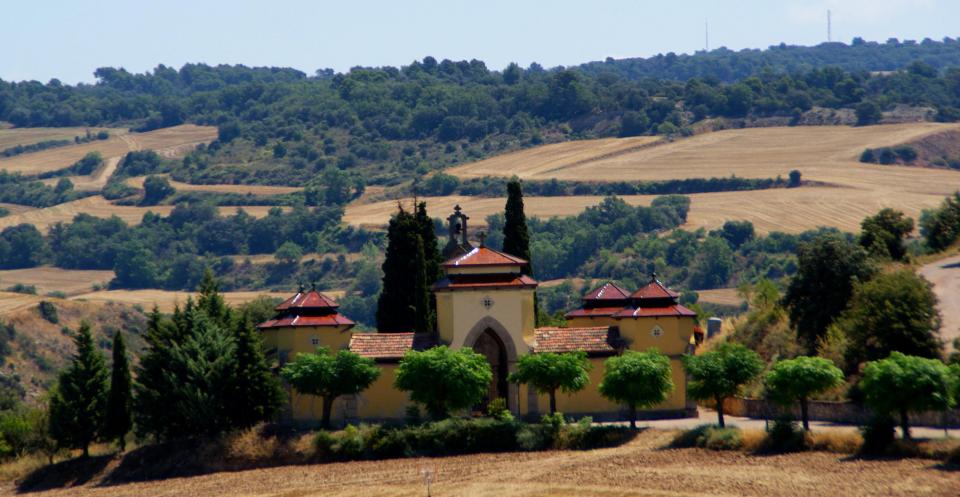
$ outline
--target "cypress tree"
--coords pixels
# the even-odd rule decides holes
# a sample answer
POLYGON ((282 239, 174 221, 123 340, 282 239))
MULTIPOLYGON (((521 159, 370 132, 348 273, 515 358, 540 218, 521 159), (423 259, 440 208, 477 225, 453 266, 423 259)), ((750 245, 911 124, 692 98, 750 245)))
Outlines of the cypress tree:
MULTIPOLYGON (((505 223, 503 229, 503 252, 527 260, 528 264, 522 268, 522 273, 531 276, 533 275, 529 236, 524 209, 522 187, 519 179, 514 177, 507 183, 507 190, 508 196, 505 208, 505 223)), ((536 325, 540 322, 538 298, 534 292, 534 313, 536 325)))
POLYGON ((216 324, 224 328, 230 327, 231 314, 230 309, 220 291, 219 281, 214 276, 212 271, 209 267, 205 269, 203 277, 198 288, 199 296, 196 305, 216 324))
POLYGON ((235 427, 248 427, 258 422, 270 420, 283 404, 283 393, 279 380, 270 370, 263 352, 260 334, 254 325, 249 314, 245 312, 240 317, 234 327, 234 331, 236 371, 235 375, 236 381, 231 400, 232 407, 233 423, 235 427))
POLYGON ((125 342, 122 334, 118 330, 115 334, 113 341, 113 361, 104 432, 104 438, 117 439, 121 453, 125 450, 125 437, 132 427, 131 396, 131 378, 125 342))
POLYGON ((442 256, 435 232, 433 220, 427 215, 426 202, 418 202, 415 218, 419 227, 419 233, 423 242, 424 274, 425 280, 424 291, 429 301, 429 319, 426 324, 425 331, 434 330, 436 326, 436 298, 430 289, 432 285, 441 279, 443 275, 441 265, 443 261, 442 256))
POLYGON ((67 369, 60 373, 57 387, 50 400, 49 428, 51 435, 60 447, 69 448, 82 448, 84 457, 89 456, 89 445, 99 438, 102 430, 107 400, 107 381, 109 376, 103 355, 95 348, 89 323, 83 322, 74 340, 77 351, 67 369))
POLYGON ((426 273, 428 265, 425 261, 423 240, 421 236, 421 226, 415 215, 407 212, 401 207, 391 219, 388 230, 388 243, 385 260, 382 266, 384 275, 382 289, 378 302, 376 318, 379 330, 388 332, 421 331, 429 331, 432 327, 429 290, 430 284, 426 273))

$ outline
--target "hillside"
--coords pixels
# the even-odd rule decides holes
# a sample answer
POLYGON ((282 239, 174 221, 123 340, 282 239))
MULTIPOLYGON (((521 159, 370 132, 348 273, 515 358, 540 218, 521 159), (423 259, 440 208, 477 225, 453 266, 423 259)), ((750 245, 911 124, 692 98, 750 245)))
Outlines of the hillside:
POLYGON ((693 54, 660 54, 647 58, 608 59, 604 61, 590 62, 580 66, 585 72, 613 74, 632 79, 648 78, 686 80, 693 78, 712 78, 728 81, 744 78, 763 70, 781 73, 794 73, 822 67, 836 67, 846 71, 888 72, 900 69, 919 59, 938 69, 960 65, 960 41, 948 37, 940 42, 926 38, 919 43, 915 40, 899 40, 892 38, 882 43, 855 38, 849 45, 841 42, 824 43, 814 46, 775 45, 764 49, 746 49, 735 51, 722 47, 709 51, 699 51, 693 54))
MULTIPOLYGON (((812 126, 779 128, 758 128, 718 131, 670 141, 637 141, 633 138, 576 141, 515 152, 449 169, 448 173, 464 178, 515 175, 527 180, 616 181, 652 181, 673 179, 735 176, 749 178, 785 177, 793 169, 801 171, 803 179, 823 185, 797 188, 693 194, 686 228, 716 228, 731 219, 751 220, 760 232, 781 231, 796 233, 823 225, 856 232, 862 219, 885 207, 897 207, 916 219, 922 209, 933 207, 960 185, 960 171, 902 166, 883 166, 859 163, 859 154, 866 148, 897 145, 959 128, 952 124, 915 123, 861 127, 812 126)), ((545 217, 573 215, 602 199, 595 196, 529 197, 525 202, 529 215, 545 217)), ((459 197, 425 199, 435 212, 446 212, 457 202, 478 220, 503 208, 503 199, 459 197)), ((360 225, 384 225, 395 207, 391 200, 378 203, 348 207, 345 221, 360 225)), ((623 196, 632 205, 648 205, 654 196, 623 196)))

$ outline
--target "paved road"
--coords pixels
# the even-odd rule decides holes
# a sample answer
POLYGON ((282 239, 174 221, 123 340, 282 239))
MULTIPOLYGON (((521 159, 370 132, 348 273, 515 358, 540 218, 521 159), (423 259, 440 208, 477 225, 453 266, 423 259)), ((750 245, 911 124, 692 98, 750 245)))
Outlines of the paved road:
MULTIPOLYGON (((689 429, 707 423, 717 423, 717 414, 713 409, 699 408, 699 418, 670 419, 666 420, 644 421, 638 422, 638 426, 662 429, 689 429)), ((763 419, 757 419, 725 415, 725 424, 729 426, 735 426, 745 429, 764 429, 766 424, 763 419)), ((856 431, 860 428, 855 425, 850 425, 816 421, 810 421, 812 431, 834 430, 841 431, 856 431)), ((911 427, 911 435, 916 438, 941 438, 945 435, 943 429, 927 427, 911 427)), ((960 438, 960 429, 949 429, 948 433, 951 438, 960 438)))
POLYGON ((933 289, 939 301, 938 308, 942 318, 941 335, 948 351, 953 349, 952 343, 955 338, 960 337, 960 254, 923 266, 919 273, 934 285, 933 289))

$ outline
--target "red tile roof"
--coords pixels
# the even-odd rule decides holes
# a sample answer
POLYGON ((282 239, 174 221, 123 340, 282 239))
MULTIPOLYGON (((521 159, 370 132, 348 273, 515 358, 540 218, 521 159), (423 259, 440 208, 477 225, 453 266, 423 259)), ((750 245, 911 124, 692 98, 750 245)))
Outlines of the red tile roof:
POLYGON ((589 353, 614 353, 615 349, 610 344, 610 327, 592 327, 566 328, 548 327, 535 329, 535 342, 533 346, 533 353, 553 352, 558 353, 564 352, 583 351, 589 353))
POLYGON ((289 309, 314 309, 337 308, 338 304, 332 299, 314 289, 306 292, 301 291, 280 304, 274 310, 281 311, 289 309))
POLYGON ((521 266, 526 265, 528 261, 484 246, 474 248, 465 254, 448 260, 442 265, 446 267, 485 266, 521 266))
POLYGON ((668 289, 657 280, 653 279, 652 281, 632 294, 629 298, 638 299, 673 299, 678 298, 679 294, 668 289))
POLYGON ((679 304, 660 307, 649 307, 625 308, 613 316, 619 318, 633 317, 635 318, 644 317, 657 317, 680 316, 695 316, 696 313, 679 304))
POLYGON ((332 313, 318 316, 304 315, 293 315, 289 314, 281 315, 258 325, 260 329, 288 327, 334 326, 348 325, 352 326, 356 323, 339 313, 332 313))
POLYGON ((622 306, 618 306, 616 307, 600 307, 577 309, 570 312, 565 315, 566 318, 589 317, 605 317, 614 315, 625 308, 622 306))
POLYGON ((583 301, 621 300, 625 300, 629 298, 629 292, 621 287, 612 282, 608 282, 583 297, 583 301))
POLYGON ((432 337, 424 335, 418 335, 412 332, 400 333, 372 332, 354 333, 351 337, 349 349, 361 356, 381 360, 393 360, 402 358, 408 350, 422 350, 434 345, 432 337))
POLYGON ((488 289, 499 288, 537 288, 538 282, 529 276, 512 273, 503 273, 501 274, 485 274, 453 275, 437 282, 433 287, 433 291, 443 291, 463 289, 482 288, 488 289))

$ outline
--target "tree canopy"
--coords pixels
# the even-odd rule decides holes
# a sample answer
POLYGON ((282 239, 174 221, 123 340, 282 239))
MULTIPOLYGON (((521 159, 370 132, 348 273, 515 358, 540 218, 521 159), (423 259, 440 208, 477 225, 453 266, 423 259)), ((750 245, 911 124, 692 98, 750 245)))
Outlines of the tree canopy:
POLYGON ((396 371, 395 387, 403 391, 408 391, 412 400, 425 406, 429 414, 435 419, 446 418, 450 412, 470 408, 480 403, 486 394, 493 376, 490 366, 485 357, 468 348, 454 351, 445 346, 438 346, 424 351, 409 351, 402 359, 396 371))
POLYGON ((636 427, 636 414, 637 408, 653 407, 665 401, 673 390, 672 370, 669 358, 655 349, 642 352, 636 351, 626 351, 623 355, 613 357, 605 361, 603 379, 599 387, 600 394, 610 399, 628 405, 631 429, 636 427))
POLYGON ((368 388, 380 376, 381 372, 372 359, 362 357, 350 351, 340 350, 334 355, 326 348, 318 348, 316 352, 308 354, 298 354, 296 358, 282 368, 281 375, 300 394, 320 396, 322 403, 322 428, 329 428, 333 403, 340 396, 358 393, 368 388))
POLYGON ((74 339, 76 351, 69 366, 60 373, 57 384, 50 399, 50 415, 49 426, 50 432, 60 448, 82 448, 84 457, 89 456, 89 445, 102 436, 108 397, 108 381, 110 374, 107 369, 103 355, 96 349, 89 324, 83 321, 74 339))
POLYGON ((712 350, 696 356, 684 356, 683 363, 690 380, 687 386, 687 392, 693 398, 701 400, 713 400, 716 404, 718 415, 718 422, 721 427, 725 426, 723 403, 724 399, 737 394, 742 386, 755 378, 763 370, 763 362, 757 353, 739 344, 723 343, 712 350))
POLYGON ((892 352, 888 358, 867 363, 861 384, 867 404, 878 412, 886 414, 899 414, 903 438, 910 439, 909 420, 909 413, 931 410, 944 410, 955 404, 950 391, 952 383, 950 369, 938 360, 906 355, 899 352, 892 352))
POLYGON ((551 414, 556 414, 556 394, 558 390, 569 393, 580 391, 589 383, 589 372, 591 365, 584 352, 572 352, 563 354, 551 353, 526 354, 517 361, 517 371, 510 374, 509 381, 513 383, 528 384, 541 392, 546 392, 549 397, 551 414))
POLYGON ((765 376, 766 387, 771 397, 780 404, 790 406, 797 402, 800 406, 803 429, 809 431, 808 399, 812 396, 838 386, 844 382, 843 372, 827 359, 819 357, 810 357, 802 356, 794 359, 790 359, 777 362, 765 376))

